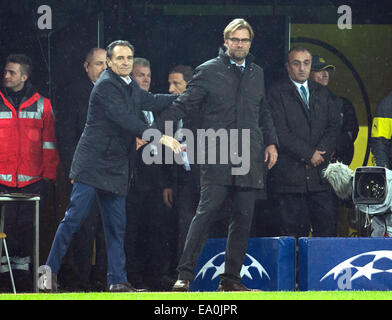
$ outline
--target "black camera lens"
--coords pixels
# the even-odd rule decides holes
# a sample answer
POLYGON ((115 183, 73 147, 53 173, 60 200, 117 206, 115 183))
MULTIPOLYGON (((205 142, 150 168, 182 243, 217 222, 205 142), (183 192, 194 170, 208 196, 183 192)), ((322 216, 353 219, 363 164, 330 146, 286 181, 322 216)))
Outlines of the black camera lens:
POLYGON ((364 198, 377 199, 384 197, 385 191, 385 180, 383 176, 378 174, 364 174, 359 177, 359 178, 357 186, 357 191, 359 196, 364 198))

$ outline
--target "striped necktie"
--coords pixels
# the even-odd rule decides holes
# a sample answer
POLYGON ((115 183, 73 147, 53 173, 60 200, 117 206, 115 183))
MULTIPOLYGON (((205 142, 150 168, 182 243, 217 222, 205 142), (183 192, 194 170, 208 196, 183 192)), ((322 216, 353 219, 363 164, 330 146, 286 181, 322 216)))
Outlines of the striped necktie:
POLYGON ((302 84, 300 88, 301 96, 301 97, 308 108, 309 108, 308 97, 307 91, 305 87, 302 84))

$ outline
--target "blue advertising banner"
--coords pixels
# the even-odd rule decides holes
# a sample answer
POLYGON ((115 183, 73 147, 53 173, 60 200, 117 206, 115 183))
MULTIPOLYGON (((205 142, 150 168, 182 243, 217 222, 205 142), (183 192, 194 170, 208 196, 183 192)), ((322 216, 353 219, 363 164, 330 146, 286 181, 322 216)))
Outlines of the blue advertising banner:
POLYGON ((298 282, 300 290, 392 290, 392 238, 299 238, 299 245, 298 268, 298 282))
MULTIPOLYGON (((249 238, 248 247, 243 266, 241 271, 242 283, 249 288, 270 291, 277 291, 282 290, 289 291, 295 289, 295 239, 290 237, 276 237, 272 238, 249 238)), ((195 271, 196 277, 190 286, 190 291, 216 291, 220 280, 219 275, 224 272, 224 261, 225 255, 226 239, 209 239, 206 244, 200 257, 195 271)))

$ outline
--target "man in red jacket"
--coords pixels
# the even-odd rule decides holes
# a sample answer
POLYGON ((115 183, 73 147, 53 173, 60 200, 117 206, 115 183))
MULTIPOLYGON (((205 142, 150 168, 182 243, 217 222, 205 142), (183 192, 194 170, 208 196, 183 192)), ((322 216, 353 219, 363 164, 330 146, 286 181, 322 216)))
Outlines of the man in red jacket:
MULTIPOLYGON (((0 193, 32 193, 41 195, 40 207, 43 208, 45 197, 48 189, 46 184, 50 180, 55 181, 59 156, 56 148, 55 133, 55 121, 50 100, 44 97, 34 90, 29 80, 32 69, 32 63, 29 57, 21 54, 14 54, 7 57, 3 75, 3 86, 0 91, 0 193)), ((4 230, 7 234, 7 239, 10 255, 13 257, 11 261, 15 276, 17 288, 23 291, 32 289, 32 274, 30 266, 32 259, 33 227, 33 204, 20 202, 7 205, 4 230)), ((2 264, 1 272, 9 272, 2 264)))

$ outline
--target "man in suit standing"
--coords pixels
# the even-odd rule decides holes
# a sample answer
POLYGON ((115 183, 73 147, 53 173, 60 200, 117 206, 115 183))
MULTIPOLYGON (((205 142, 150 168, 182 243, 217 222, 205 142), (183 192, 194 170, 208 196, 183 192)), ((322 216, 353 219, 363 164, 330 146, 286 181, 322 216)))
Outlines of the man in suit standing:
MULTIPOLYGON (((172 249, 169 242, 172 232, 171 221, 174 219, 164 204, 162 194, 163 190, 168 184, 168 177, 164 170, 164 165, 155 163, 147 164, 143 161, 143 152, 157 155, 158 150, 149 144, 138 149, 133 166, 133 182, 130 187, 126 202, 127 223, 125 239, 125 244, 127 276, 129 281, 140 288, 148 288, 154 291, 166 291, 175 283, 169 276, 170 258, 172 249)), ((149 91, 151 82, 151 65, 148 59, 136 57, 133 63, 132 77, 142 90, 149 91)), ((140 118, 149 125, 153 124, 155 116, 151 111, 141 110, 140 118)))
MULTIPOLYGON (((60 268, 61 262, 66 252, 74 234, 79 228, 89 213, 93 200, 96 198, 100 207, 106 242, 108 262, 107 282, 110 292, 131 292, 137 290, 127 280, 125 264, 124 239, 126 220, 125 201, 129 185, 129 174, 130 162, 134 159, 137 147, 136 142, 136 137, 141 138, 145 130, 149 128, 138 116, 142 110, 160 111, 173 101, 174 97, 170 95, 154 95, 141 89, 129 76, 132 71, 134 52, 134 47, 127 41, 119 40, 111 43, 107 48, 107 61, 109 69, 103 72, 93 89, 90 98, 86 124, 76 149, 69 176, 73 185, 70 201, 64 217, 57 230, 46 264, 50 268, 52 276, 51 291, 57 291, 56 276, 60 268)), ((163 141, 167 142, 178 153, 179 144, 169 137, 162 136, 163 141)))
POLYGON ((322 171, 328 164, 331 156, 336 150, 336 119, 333 102, 327 88, 309 79, 312 61, 311 53, 305 48, 301 47, 293 47, 288 54, 288 59, 285 65, 289 76, 281 80, 272 86, 268 93, 268 100, 270 104, 279 140, 279 160, 271 172, 271 187, 276 199, 278 211, 280 216, 281 234, 289 236, 302 237, 308 236, 311 229, 314 236, 336 236, 337 204, 328 184, 322 177, 322 171))
MULTIPOLYGON (((163 126, 163 121, 185 119, 199 113, 201 118, 199 127, 211 133, 227 134, 227 146, 236 146, 232 148, 225 148, 224 139, 216 139, 214 143, 202 146, 202 139, 198 139, 198 157, 204 153, 208 159, 218 153, 219 159, 200 165, 200 182, 201 188, 200 201, 188 232, 183 253, 178 266, 178 279, 171 290, 177 291, 188 291, 190 283, 195 277, 194 269, 198 258, 208 237, 208 229, 221 215, 220 207, 228 197, 233 199, 235 207, 230 218, 225 259, 225 271, 220 276, 221 280, 218 291, 249 291, 241 282, 240 272, 244 261, 257 191, 264 187, 263 180, 264 171, 263 161, 267 162, 270 169, 277 161, 276 137, 275 130, 264 93, 264 79, 263 70, 253 62, 253 58, 249 51, 254 35, 253 30, 249 23, 243 19, 233 19, 224 30, 224 48, 220 49, 218 57, 205 62, 197 68, 195 74, 185 90, 170 107, 162 113, 158 128, 163 126), (239 169, 239 164, 235 160, 239 152, 243 155, 243 159, 247 162, 245 170, 239 169), (238 151, 237 147, 241 148, 242 144, 250 146, 246 150, 238 151), (228 137, 228 132, 238 135, 228 137)), ((188 140, 187 151, 191 145, 188 140)))
MULTIPOLYGON (((66 87, 58 102, 58 107, 56 111, 56 133, 60 157, 61 162, 65 170, 66 180, 64 184, 65 189, 64 196, 67 205, 72 188, 72 184, 67 180, 76 147, 84 128, 86 121, 90 95, 93 88, 99 77, 107 67, 106 60, 106 50, 99 48, 91 48, 87 54, 83 66, 85 73, 83 77, 73 82, 70 86, 66 87)), ((76 233, 68 251, 59 276, 59 280, 64 288, 71 290, 80 290, 95 291, 104 289, 106 269, 106 250, 104 241, 103 230, 98 206, 95 200, 91 208, 90 213, 78 232, 76 233), (92 267, 94 243, 95 243, 95 265, 92 267)))
MULTIPOLYGON (((354 156, 354 143, 358 135, 359 127, 354 106, 348 99, 342 96, 337 96, 330 91, 330 93, 335 101, 335 106, 337 107, 338 127, 336 153, 333 158, 349 166, 354 156)), ((328 87, 330 80, 330 74, 335 70, 335 66, 328 63, 325 59, 320 56, 312 56, 312 66, 310 75, 310 79, 321 84, 322 85, 328 87)))

